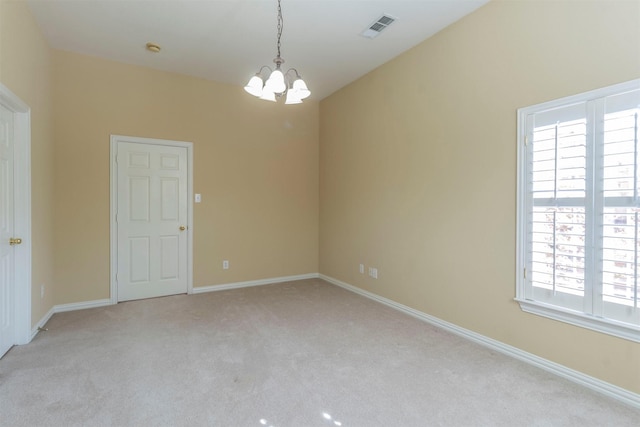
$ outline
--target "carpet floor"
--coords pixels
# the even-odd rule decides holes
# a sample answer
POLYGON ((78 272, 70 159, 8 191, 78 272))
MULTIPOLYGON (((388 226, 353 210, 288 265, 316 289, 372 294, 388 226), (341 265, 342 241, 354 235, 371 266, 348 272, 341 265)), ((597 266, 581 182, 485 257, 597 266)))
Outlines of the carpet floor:
POLYGON ((375 302, 317 279, 302 281, 194 295, 182 295, 122 303, 112 306, 55 314, 47 324, 48 331, 39 333, 31 344, 14 348, 0 360, 0 426, 271 426, 275 427, 322 426, 639 426, 640 411, 517 360, 495 352, 375 302))

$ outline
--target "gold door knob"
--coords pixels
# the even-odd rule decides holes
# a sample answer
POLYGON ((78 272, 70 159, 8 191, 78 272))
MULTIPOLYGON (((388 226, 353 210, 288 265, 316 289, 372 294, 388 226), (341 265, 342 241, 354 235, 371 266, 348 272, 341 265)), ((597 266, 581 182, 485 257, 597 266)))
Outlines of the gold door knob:
POLYGON ((186 227, 185 226, 181 226, 180 225, 179 230, 182 231, 186 230, 186 227))
POLYGON ((18 245, 22 243, 22 239, 20 238, 10 238, 9 240, 9 244, 12 245, 18 245))

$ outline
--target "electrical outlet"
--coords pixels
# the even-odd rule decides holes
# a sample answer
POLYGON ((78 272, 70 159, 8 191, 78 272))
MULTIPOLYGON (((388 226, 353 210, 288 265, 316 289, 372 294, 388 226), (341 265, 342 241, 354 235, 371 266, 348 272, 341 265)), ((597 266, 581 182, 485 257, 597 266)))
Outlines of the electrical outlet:
POLYGON ((41 284, 40 295, 41 293, 41 299, 44 298, 45 291, 45 287, 44 284, 41 284))
POLYGON ((223 269, 225 270, 229 269, 229 261, 227 260, 223 260, 223 269))
POLYGON ((359 270, 360 274, 364 274, 365 269, 364 264, 359 264, 359 270))
POLYGON ((378 271, 377 268, 369 267, 368 272, 369 276, 375 279, 377 279, 378 275, 378 271))

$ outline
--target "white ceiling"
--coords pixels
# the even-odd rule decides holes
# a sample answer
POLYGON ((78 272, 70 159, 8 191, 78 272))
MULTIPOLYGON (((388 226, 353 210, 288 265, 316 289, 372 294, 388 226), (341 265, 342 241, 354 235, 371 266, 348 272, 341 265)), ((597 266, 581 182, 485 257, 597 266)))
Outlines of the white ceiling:
MULTIPOLYGON (((27 0, 46 39, 55 48, 243 86, 261 65, 271 65, 276 53, 277 0, 27 0), (156 55, 145 50, 146 42, 153 42, 162 46, 162 51, 156 55)), ((488 2, 490 0, 282 0, 284 24, 281 51, 286 67, 295 67, 306 81, 314 99, 323 98, 412 47, 488 2), (364 38, 359 34, 383 14, 393 15, 398 19, 375 39, 364 38)))

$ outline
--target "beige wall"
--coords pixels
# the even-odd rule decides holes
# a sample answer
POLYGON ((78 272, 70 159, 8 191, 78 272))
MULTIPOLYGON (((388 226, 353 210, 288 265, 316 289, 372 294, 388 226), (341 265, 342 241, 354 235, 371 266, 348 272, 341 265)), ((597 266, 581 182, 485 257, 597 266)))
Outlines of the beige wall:
POLYGON ((54 296, 53 210, 54 190, 53 137, 51 83, 51 51, 37 27, 25 2, 0 0, 0 82, 6 86, 31 108, 31 151, 32 221, 32 324, 34 325, 52 308, 54 296), (44 298, 40 297, 40 285, 46 285, 44 298))
POLYGON ((54 56, 56 165, 55 170, 56 304, 96 300, 109 297, 109 134, 189 141, 194 143, 194 192, 202 194, 202 203, 194 205, 194 287, 318 272, 318 102, 310 102, 295 106, 267 103, 247 95, 242 88, 56 50, 54 56), (222 270, 222 259, 230 260, 230 270, 222 270))
POLYGON ((640 344, 523 313, 515 301, 516 161, 516 109, 525 106, 640 77, 640 2, 495 1, 321 102, 320 157, 320 272, 503 342, 638 393, 640 389, 640 344), (358 263, 379 268, 377 281, 358 273, 358 263))

